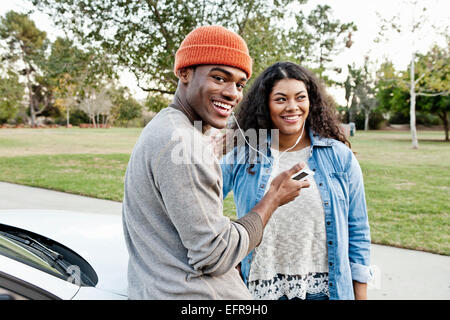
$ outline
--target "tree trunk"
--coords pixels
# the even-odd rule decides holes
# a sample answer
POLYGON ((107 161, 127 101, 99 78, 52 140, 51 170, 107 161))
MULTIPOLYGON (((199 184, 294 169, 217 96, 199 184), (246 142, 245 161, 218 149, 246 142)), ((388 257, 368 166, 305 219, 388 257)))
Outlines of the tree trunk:
POLYGON ((356 94, 354 92, 353 94, 350 106, 349 113, 349 123, 351 122, 355 122, 355 117, 357 106, 356 94))
POLYGON ((446 111, 442 111, 439 115, 442 121, 443 121, 445 133, 445 141, 450 141, 449 138, 449 125, 448 120, 447 113, 446 111))
POLYGON ((416 120, 415 107, 416 103, 415 80, 415 53, 413 52, 412 54, 410 72, 410 126, 412 141, 412 148, 414 149, 418 149, 418 143, 416 127, 416 120))
POLYGON ((69 107, 67 105, 66 109, 66 113, 67 125, 68 128, 70 125, 70 118, 69 111, 69 107))
POLYGON ((36 116, 34 106, 34 100, 33 95, 31 82, 29 72, 30 69, 27 68, 26 71, 27 86, 29 97, 29 104, 31 120, 31 126, 32 128, 36 127, 36 116))
POLYGON ((36 127, 36 113, 35 113, 33 97, 34 96, 30 95, 30 99, 32 99, 30 103, 30 107, 31 123, 31 127, 34 128, 36 127))
POLYGON ((365 117, 364 130, 367 131, 369 130, 369 121, 370 111, 366 109, 365 110, 365 117))

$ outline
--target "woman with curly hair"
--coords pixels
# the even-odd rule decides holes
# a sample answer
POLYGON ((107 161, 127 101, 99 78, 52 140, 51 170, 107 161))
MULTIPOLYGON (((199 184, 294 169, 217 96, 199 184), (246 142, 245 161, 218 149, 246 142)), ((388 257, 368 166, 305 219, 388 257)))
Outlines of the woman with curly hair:
POLYGON ((274 176, 302 160, 311 174, 308 178, 311 188, 304 189, 297 199, 279 208, 268 223, 261 243, 240 264, 241 275, 255 299, 367 299, 367 283, 371 276, 369 264, 370 252, 370 236, 362 172, 346 138, 341 131, 322 84, 309 70, 291 62, 279 62, 266 69, 255 81, 240 106, 234 126, 245 137, 249 130, 270 131, 266 139, 260 138, 255 148, 246 141, 246 147, 236 147, 221 159, 224 198, 233 190, 238 218, 246 214, 265 194, 274 176), (257 151, 257 161, 250 161, 250 149, 257 151))

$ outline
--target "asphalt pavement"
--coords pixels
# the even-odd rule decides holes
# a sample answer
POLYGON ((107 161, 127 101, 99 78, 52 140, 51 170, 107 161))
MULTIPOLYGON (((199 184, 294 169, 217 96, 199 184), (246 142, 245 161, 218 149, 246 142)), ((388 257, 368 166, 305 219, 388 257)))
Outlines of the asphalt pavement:
MULTIPOLYGON (((373 280, 369 283, 368 298, 374 300, 450 300, 450 257, 418 251, 372 244, 371 253, 371 264, 374 275, 373 280)), ((0 210, 9 209, 39 209, 62 210, 85 212, 96 214, 109 213, 121 214, 121 202, 98 199, 49 190, 0 182, 0 210)))

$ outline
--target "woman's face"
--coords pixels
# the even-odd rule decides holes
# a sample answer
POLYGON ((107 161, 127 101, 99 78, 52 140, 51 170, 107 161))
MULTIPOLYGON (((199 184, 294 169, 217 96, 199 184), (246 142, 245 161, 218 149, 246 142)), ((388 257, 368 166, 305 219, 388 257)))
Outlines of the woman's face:
POLYGON ((275 84, 269 97, 269 104, 270 116, 275 129, 279 129, 280 135, 299 135, 309 113, 310 102, 305 84, 301 81, 293 79, 282 79, 275 84))

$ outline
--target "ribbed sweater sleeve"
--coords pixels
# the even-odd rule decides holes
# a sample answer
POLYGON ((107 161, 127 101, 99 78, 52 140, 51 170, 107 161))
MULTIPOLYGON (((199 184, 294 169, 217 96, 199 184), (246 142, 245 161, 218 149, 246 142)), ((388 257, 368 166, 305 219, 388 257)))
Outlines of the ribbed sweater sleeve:
POLYGON ((247 254, 252 251, 255 247, 259 245, 262 239, 263 233, 263 229, 264 229, 262 220, 260 216, 255 212, 251 211, 251 212, 247 214, 243 217, 235 221, 237 223, 243 226, 247 231, 249 235, 249 248, 247 254))

